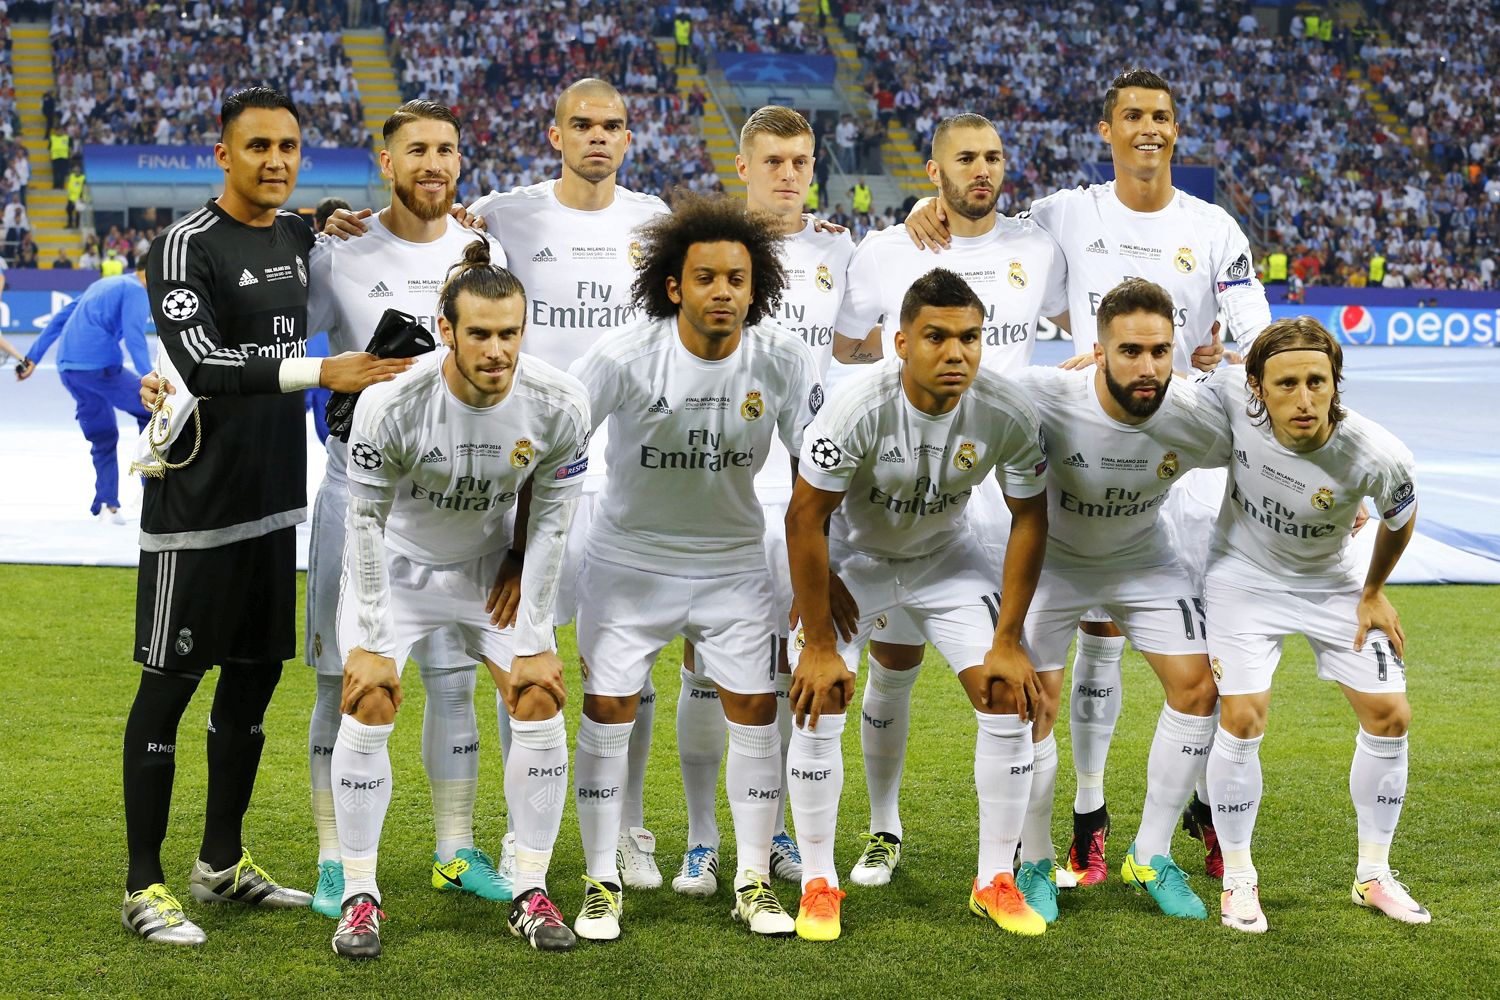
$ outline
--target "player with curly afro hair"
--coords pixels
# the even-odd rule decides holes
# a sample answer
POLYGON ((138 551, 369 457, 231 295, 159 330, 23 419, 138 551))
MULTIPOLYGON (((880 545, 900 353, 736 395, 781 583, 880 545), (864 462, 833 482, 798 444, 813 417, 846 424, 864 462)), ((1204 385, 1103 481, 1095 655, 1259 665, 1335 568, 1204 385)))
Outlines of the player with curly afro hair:
POLYGON ((632 288, 633 301, 652 319, 668 319, 687 309, 692 323, 692 295, 682 295, 691 249, 698 245, 739 244, 743 251, 729 255, 733 280, 749 280, 749 307, 741 319, 743 325, 754 326, 774 310, 786 288, 787 278, 781 259, 781 238, 776 221, 769 216, 748 212, 742 201, 727 196, 707 197, 689 196, 679 201, 671 214, 655 218, 638 229, 643 252, 642 265, 632 288))

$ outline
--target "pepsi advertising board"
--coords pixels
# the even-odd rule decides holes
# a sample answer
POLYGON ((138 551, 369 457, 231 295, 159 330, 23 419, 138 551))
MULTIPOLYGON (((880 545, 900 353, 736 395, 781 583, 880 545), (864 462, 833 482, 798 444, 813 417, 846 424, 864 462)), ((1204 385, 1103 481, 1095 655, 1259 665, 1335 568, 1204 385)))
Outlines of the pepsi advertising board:
POLYGON ((1318 320, 1344 344, 1359 346, 1416 346, 1491 347, 1500 346, 1497 334, 1500 329, 1500 308, 1484 309, 1464 309, 1417 307, 1370 307, 1359 305, 1304 305, 1271 305, 1273 319, 1309 315, 1318 320))

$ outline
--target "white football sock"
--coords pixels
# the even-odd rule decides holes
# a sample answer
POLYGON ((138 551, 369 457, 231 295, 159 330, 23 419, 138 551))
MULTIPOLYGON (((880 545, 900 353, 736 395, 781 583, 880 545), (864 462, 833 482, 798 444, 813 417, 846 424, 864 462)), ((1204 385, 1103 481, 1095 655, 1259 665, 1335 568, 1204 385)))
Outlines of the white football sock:
POLYGON ((1024 862, 1037 862, 1054 859, 1054 848, 1050 839, 1058 762, 1055 734, 1050 732, 1046 737, 1034 743, 1034 761, 1031 786, 1022 829, 1020 858, 1024 862))
POLYGON ((861 706, 861 742, 870 807, 870 831, 890 833, 901 839, 904 833, 899 813, 899 796, 909 734, 911 693, 921 667, 903 671, 892 671, 880 665, 872 652, 869 657, 869 673, 861 706))
POLYGON ((676 716, 677 735, 688 825, 687 843, 690 848, 701 845, 719 849, 720 839, 716 816, 717 792, 721 760, 724 756, 727 727, 716 685, 684 668, 681 672, 681 683, 676 716))
POLYGON ((620 831, 624 832, 632 827, 644 827, 644 788, 647 765, 649 761, 657 696, 652 679, 648 676, 641 692, 628 751, 628 770, 621 816, 620 831))
POLYGON ((993 715, 976 712, 978 727, 974 763, 974 773, 979 805, 978 879, 981 886, 988 885, 998 873, 1011 873, 1031 790, 1034 753, 1031 724, 1021 722, 1017 715, 993 715))
POLYGON ((1219 726, 1207 763, 1207 778, 1215 828, 1224 859, 1226 879, 1233 877, 1254 881, 1258 878, 1251 859, 1251 842, 1263 788, 1259 751, 1263 736, 1240 740, 1219 726))
POLYGON ((392 773, 388 751, 388 739, 395 725, 366 725, 345 714, 335 741, 331 769, 337 825, 345 882, 344 901, 360 893, 369 893, 378 903, 381 898, 375 879, 379 841, 384 820, 391 798, 392 773))
POLYGON ((1109 748, 1122 705, 1121 664, 1125 642, 1124 637, 1103 637, 1090 635, 1079 629, 1077 638, 1069 700, 1071 738, 1077 785, 1073 809, 1080 814, 1090 813, 1106 805, 1103 784, 1109 748))
POLYGON ((534 888, 545 889, 547 871, 559 828, 568 788, 568 757, 563 714, 559 713, 544 721, 510 720, 514 748, 505 765, 505 791, 516 838, 516 869, 513 892, 518 896, 534 888))
POLYGON ((1200 775, 1204 773, 1207 756, 1214 739, 1215 724, 1212 716, 1198 717, 1178 712, 1163 704, 1148 759, 1146 795, 1135 843, 1135 857, 1138 862, 1149 865, 1152 858, 1159 855, 1171 857, 1170 844, 1175 827, 1200 775))
MULTIPOLYGON (((513 743, 510 717, 501 692, 497 689, 496 694, 497 716, 497 727, 502 757, 502 768, 507 766, 511 756, 513 743)), ((506 835, 512 834, 514 830, 513 822, 507 804, 505 822, 506 835)))
MULTIPOLYGON (((1205 766, 1201 772, 1195 784, 1194 793, 1199 801, 1207 805, 1210 801, 1206 770, 1206 759, 1205 766)), ((1212 732, 1217 732, 1220 715, 1220 707, 1217 699, 1211 717, 1212 723, 1212 732)), ((1209 743, 1213 741, 1211 735, 1209 743)))
POLYGON ((331 781, 332 754, 341 723, 342 676, 318 673, 316 679, 316 698, 309 724, 308 744, 312 808, 319 844, 318 863, 341 860, 331 781))
POLYGON ((618 886, 622 884, 617 866, 617 846, 622 796, 628 765, 627 752, 633 723, 607 724, 597 722, 583 715, 578 732, 575 759, 575 796, 587 875, 592 878, 618 886))
POLYGON ((441 861, 451 861, 458 850, 474 846, 473 817, 478 785, 480 740, 473 698, 478 672, 472 664, 457 669, 423 667, 419 669, 426 696, 422 737, 422 755, 430 786, 436 837, 435 851, 441 861))
POLYGON ((1360 727, 1357 734, 1349 781, 1357 818, 1359 854, 1356 881, 1365 882, 1389 869, 1389 851, 1399 819, 1406 793, 1408 777, 1408 736, 1384 737, 1371 735, 1360 727))
POLYGON ((777 720, 776 725, 780 741, 779 763, 780 791, 779 803, 773 828, 773 836, 785 835, 788 804, 788 793, 786 783, 786 767, 794 716, 789 695, 791 680, 791 674, 778 672, 776 679, 777 711, 777 720))
POLYGON ((844 777, 842 738, 846 718, 844 714, 826 715, 819 717, 816 729, 795 726, 788 756, 788 787, 799 850, 803 863, 802 889, 816 878, 824 878, 832 888, 839 885, 838 874, 834 866, 834 846, 838 808, 844 777))
POLYGON ((725 784, 735 833, 737 855, 735 873, 736 889, 743 884, 746 870, 768 879, 770 846, 776 817, 781 811, 781 779, 777 772, 780 761, 780 736, 775 723, 759 726, 742 725, 730 722, 728 755, 725 770, 725 784))

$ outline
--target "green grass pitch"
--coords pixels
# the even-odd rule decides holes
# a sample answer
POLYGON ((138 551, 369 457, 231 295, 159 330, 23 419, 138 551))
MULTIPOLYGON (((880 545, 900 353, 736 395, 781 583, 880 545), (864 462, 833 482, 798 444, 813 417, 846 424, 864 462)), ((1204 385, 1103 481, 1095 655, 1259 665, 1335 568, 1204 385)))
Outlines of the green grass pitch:
MULTIPOLYGON (((432 822, 418 743, 423 694, 413 669, 392 746, 396 790, 381 848, 385 958, 357 966, 331 953, 332 922, 313 914, 206 907, 190 901, 186 877, 198 844, 205 779, 202 733, 214 682, 206 681, 183 721, 172 823, 163 855, 171 886, 210 935, 206 947, 182 950, 145 945, 118 924, 126 854, 120 802, 120 740, 139 671, 129 662, 135 572, 127 570, 0 566, 5 625, 0 630, 0 774, 0 996, 265 997, 844 997, 1495 997, 1500 829, 1500 709, 1495 587, 1404 587, 1392 592, 1407 629, 1410 690, 1415 712, 1409 798, 1392 857, 1435 920, 1427 928, 1401 926, 1349 903, 1356 828, 1346 786, 1355 722, 1336 687, 1316 681, 1306 643, 1294 639, 1279 672, 1264 755, 1266 789, 1256 848, 1271 933, 1237 936, 1216 923, 1217 889, 1204 875, 1196 843, 1179 834, 1173 848, 1214 918, 1201 925, 1170 921, 1120 881, 1062 894, 1062 919, 1038 940, 1010 938, 965 910, 978 826, 972 781, 973 717, 948 669, 932 659, 917 685, 903 805, 908 845, 892 886, 877 890, 849 887, 842 940, 830 945, 754 940, 730 921, 727 889, 706 901, 677 897, 669 889, 628 895, 624 939, 559 956, 534 954, 505 930, 503 906, 437 893, 428 885, 432 822)), ((306 721, 314 695, 311 670, 290 662, 268 718, 269 740, 246 830, 255 858, 281 880, 310 889, 316 857, 306 772, 306 721)), ((1115 825, 1109 855, 1117 867, 1138 819, 1147 749, 1162 696, 1143 661, 1132 652, 1126 661, 1126 704, 1106 785, 1115 825)), ((670 879, 686 835, 673 735, 677 649, 658 665, 656 739, 647 787, 647 821, 659 837, 659 861, 670 879)), ((484 749, 477 824, 480 846, 497 852, 503 808, 492 683, 482 674, 477 698, 484 749)), ((838 862, 843 871, 855 858, 867 814, 856 727, 848 727, 838 862)), ((570 920, 581 897, 581 856, 575 813, 568 809, 552 867, 551 890, 570 920)), ((1065 850, 1073 781, 1064 716, 1055 842, 1065 850)), ((732 851, 728 807, 720 807, 721 828, 732 851)), ((777 884, 784 903, 795 908, 795 888, 777 884)), ((570 629, 563 636, 565 659, 575 662, 570 629)), ((570 737, 581 697, 567 707, 570 737)))

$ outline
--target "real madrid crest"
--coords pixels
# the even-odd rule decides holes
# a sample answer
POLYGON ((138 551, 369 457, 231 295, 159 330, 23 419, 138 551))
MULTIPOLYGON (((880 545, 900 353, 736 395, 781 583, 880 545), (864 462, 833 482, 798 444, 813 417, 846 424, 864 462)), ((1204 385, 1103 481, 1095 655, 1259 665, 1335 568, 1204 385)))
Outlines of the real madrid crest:
POLYGON ((889 624, 889 620, 887 615, 883 613, 877 616, 874 626, 876 630, 885 630, 889 624))
POLYGON ((1223 677, 1223 668, 1219 658, 1216 657, 1211 660, 1211 667, 1212 673, 1216 681, 1222 681, 1223 677))
POLYGON ((819 264, 815 274, 815 282, 818 288, 825 292, 833 290, 833 281, 830 269, 826 264, 819 264))
POLYGON ((298 256, 296 259, 298 276, 302 285, 306 287, 308 283, 308 277, 305 263, 302 257, 298 256))
POLYGON ((1174 258, 1174 265, 1178 271, 1185 274, 1192 273, 1196 268, 1196 259, 1191 249, 1187 247, 1179 247, 1174 258))
POLYGON ((147 427, 150 443, 158 448, 164 447, 168 442, 171 430, 172 406, 168 403, 162 402, 159 410, 152 415, 147 427))
POLYGON ((972 442, 965 441, 958 448, 954 457, 954 466, 961 471, 970 471, 976 466, 978 459, 977 446, 972 442))
POLYGON ((1178 455, 1174 452, 1169 451, 1164 454, 1163 458, 1156 471, 1158 478, 1162 480, 1168 480, 1174 478, 1179 470, 1178 455))
POLYGON ((1017 260, 1012 260, 1009 264, 1007 279, 1011 286, 1018 289, 1024 289, 1027 284, 1027 277, 1023 269, 1021 262, 1017 260))
POLYGON ((739 410, 742 417, 748 421, 758 420, 763 414, 765 405, 758 391, 749 391, 739 410))
POLYGON ((510 462, 513 467, 519 469, 527 468, 532 463, 534 456, 534 450, 530 441, 523 438, 516 441, 515 447, 510 455, 510 462))
POLYGON ((1321 511, 1327 511, 1333 506, 1334 500, 1334 495, 1332 490, 1325 486, 1317 490, 1310 499, 1314 507, 1321 511))
POLYGON ((632 267, 637 270, 641 269, 645 261, 644 251, 640 242, 634 240, 629 244, 628 251, 628 258, 632 267))

